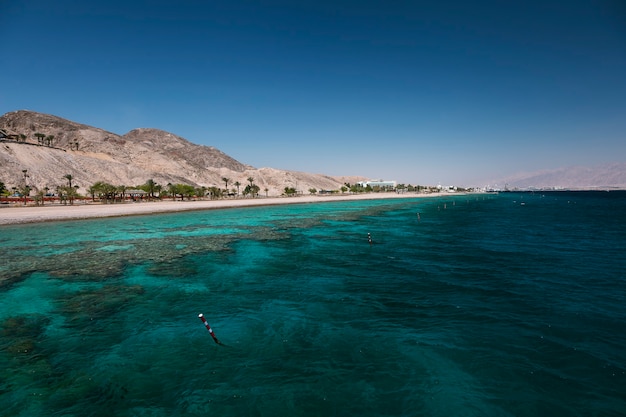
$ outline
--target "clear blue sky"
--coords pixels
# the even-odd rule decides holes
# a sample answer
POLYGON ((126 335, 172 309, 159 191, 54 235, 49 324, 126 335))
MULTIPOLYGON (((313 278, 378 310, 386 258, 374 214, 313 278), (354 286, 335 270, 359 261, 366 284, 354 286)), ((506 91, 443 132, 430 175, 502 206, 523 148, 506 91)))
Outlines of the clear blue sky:
POLYGON ((415 184, 474 185, 520 172, 576 165, 590 166, 626 160, 626 4, 623 0, 435 1, 251 1, 227 0, 138 1, 0 0, 0 114, 22 108, 47 113, 121 134, 138 127, 154 127, 174 133, 196 143, 213 146, 249 165, 337 175, 361 175, 415 184))

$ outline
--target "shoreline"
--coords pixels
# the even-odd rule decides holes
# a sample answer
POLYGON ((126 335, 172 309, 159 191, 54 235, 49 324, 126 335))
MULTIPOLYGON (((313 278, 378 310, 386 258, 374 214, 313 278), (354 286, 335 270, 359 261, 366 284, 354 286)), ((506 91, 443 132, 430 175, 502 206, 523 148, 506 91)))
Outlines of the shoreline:
POLYGON ((159 201, 129 202, 109 204, 90 204, 64 205, 0 207, 0 226, 47 222, 48 221, 81 220, 88 219, 142 215, 216 209, 292 204, 318 203, 340 201, 393 199, 422 198, 461 195, 461 193, 455 194, 380 193, 354 194, 324 196, 268 197, 226 200, 172 201, 159 201))

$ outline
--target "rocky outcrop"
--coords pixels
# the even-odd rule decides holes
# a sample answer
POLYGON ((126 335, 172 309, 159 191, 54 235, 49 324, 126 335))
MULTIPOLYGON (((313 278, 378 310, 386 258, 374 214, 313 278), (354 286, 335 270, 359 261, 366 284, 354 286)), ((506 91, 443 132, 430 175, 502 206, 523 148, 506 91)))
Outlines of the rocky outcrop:
POLYGON ((162 185, 169 183, 182 183, 196 186, 217 187, 223 188, 225 184, 222 178, 229 178, 229 189, 234 188, 235 181, 241 183, 243 188, 251 177, 260 188, 262 194, 280 195, 286 187, 297 187, 300 192, 308 193, 309 188, 324 189, 339 189, 345 182, 354 183, 364 177, 335 177, 269 168, 258 169, 240 162, 213 147, 195 144, 183 138, 161 130, 147 128, 135 129, 121 136, 105 130, 78 123, 51 115, 22 110, 8 113, 0 117, 0 129, 14 133, 11 138, 0 138, 0 179, 7 187, 18 186, 24 183, 23 170, 27 170, 27 184, 36 189, 51 188, 66 184, 64 177, 68 174, 72 175, 74 183, 80 186, 79 192, 86 193, 86 188, 98 181, 131 187, 144 184, 149 178, 162 185), (15 134, 22 135, 22 139, 15 139, 15 134), (40 140, 42 135, 48 140, 44 142, 40 140))

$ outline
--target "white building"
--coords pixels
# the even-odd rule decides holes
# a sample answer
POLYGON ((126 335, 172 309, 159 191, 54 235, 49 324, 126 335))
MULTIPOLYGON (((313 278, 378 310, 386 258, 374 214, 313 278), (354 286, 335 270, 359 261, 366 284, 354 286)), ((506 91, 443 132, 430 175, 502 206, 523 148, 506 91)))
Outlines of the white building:
POLYGON ((377 186, 383 188, 388 188, 395 189, 398 183, 394 180, 390 181, 391 180, 384 180, 379 180, 360 181, 357 184, 362 187, 367 187, 368 185, 373 188, 377 186))

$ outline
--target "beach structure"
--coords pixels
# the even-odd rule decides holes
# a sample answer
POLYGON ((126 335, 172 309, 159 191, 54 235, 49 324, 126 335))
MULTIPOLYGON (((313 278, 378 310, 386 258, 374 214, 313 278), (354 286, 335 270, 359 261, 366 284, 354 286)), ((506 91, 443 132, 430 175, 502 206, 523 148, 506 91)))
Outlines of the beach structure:
POLYGON ((5 139, 19 141, 20 135, 10 131, 7 129, 0 129, 0 139, 5 139))
POLYGON ((125 191, 125 193, 130 196, 133 201, 138 199, 142 199, 148 195, 149 194, 145 191, 138 189, 130 189, 125 191))

